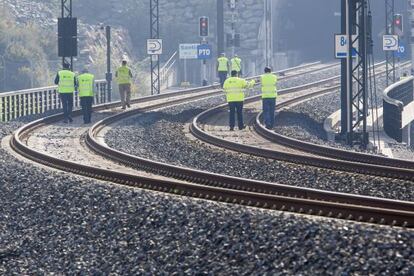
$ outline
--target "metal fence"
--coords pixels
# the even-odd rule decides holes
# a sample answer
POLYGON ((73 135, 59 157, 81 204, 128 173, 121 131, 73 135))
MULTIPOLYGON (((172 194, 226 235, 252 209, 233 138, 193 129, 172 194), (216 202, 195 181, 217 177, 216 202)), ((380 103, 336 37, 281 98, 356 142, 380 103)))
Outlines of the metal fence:
MULTIPOLYGON (((57 86, 51 86, 49 87, 37 88, 4 93, 0 93, 0 122, 6 122, 24 116, 36 114, 41 114, 50 111, 61 109, 61 104, 57 90, 57 86)), ((102 104, 108 101, 106 80, 98 80, 96 83, 96 87, 94 100, 94 104, 102 104)), ((78 95, 74 94, 74 108, 80 108, 80 101, 78 95)))
POLYGON ((413 83, 414 77, 408 77, 388 87, 384 90, 383 99, 383 112, 384 130, 386 134, 397 141, 401 143, 403 139, 403 134, 402 119, 404 108, 406 105, 413 101, 413 83))
POLYGON ((161 90, 165 90, 174 85, 177 84, 177 65, 178 53, 176 50, 169 59, 163 66, 160 71, 160 85, 161 90))

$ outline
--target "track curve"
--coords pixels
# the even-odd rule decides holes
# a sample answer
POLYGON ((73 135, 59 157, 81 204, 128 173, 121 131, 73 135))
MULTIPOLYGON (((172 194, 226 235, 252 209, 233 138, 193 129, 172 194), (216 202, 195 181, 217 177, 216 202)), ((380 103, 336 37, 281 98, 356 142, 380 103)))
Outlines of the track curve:
MULTIPOLYGON (((99 143, 96 138, 98 133, 104 126, 135 113, 131 111, 116 115, 103 120, 93 126, 89 131, 85 142, 94 150, 112 159, 130 166, 138 167, 150 171, 155 171, 159 174, 180 179, 185 181, 172 180, 158 180, 138 175, 109 171, 64 160, 38 152, 26 146, 24 142, 25 137, 35 128, 52 122, 61 119, 61 115, 56 115, 36 121, 21 128, 14 134, 11 143, 13 149, 23 155, 37 162, 66 171, 86 176, 131 186, 184 195, 265 208, 290 211, 376 223, 409 227, 414 227, 414 204, 407 202, 366 197, 294 187, 215 174, 188 169, 143 159, 113 150, 99 143)), ((153 106, 150 108, 158 108, 166 104, 153 106)), ((98 107, 107 109, 110 105, 98 107)))

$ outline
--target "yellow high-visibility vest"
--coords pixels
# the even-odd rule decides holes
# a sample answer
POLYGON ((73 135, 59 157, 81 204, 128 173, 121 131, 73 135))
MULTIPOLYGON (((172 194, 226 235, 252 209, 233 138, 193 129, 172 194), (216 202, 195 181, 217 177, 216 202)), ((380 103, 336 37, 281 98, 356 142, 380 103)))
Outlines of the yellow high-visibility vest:
POLYGON ((261 76, 261 85, 262 97, 263 99, 270 98, 277 98, 277 82, 278 80, 276 75, 271 73, 267 73, 261 76))
POLYGON ((89 73, 86 73, 79 75, 77 79, 78 83, 78 87, 79 97, 90 97, 94 95, 94 75, 89 73))
POLYGON ((228 72, 228 59, 225 57, 219 57, 218 60, 218 71, 224 72, 222 71, 228 72))
POLYGON ((75 74, 72 72, 68 70, 62 70, 58 72, 59 79, 58 88, 58 92, 63 94, 66 93, 74 93, 75 89, 75 83, 74 85, 75 78, 75 74))
POLYGON ((241 78, 235 77, 229 77, 225 82, 223 88, 226 95, 226 98, 227 102, 240 102, 244 101, 245 96, 245 92, 244 94, 246 88, 253 87, 255 83, 255 81, 253 80, 249 82, 241 78))
POLYGON ((241 70, 241 64, 242 60, 238 57, 236 57, 231 59, 231 71, 235 71, 240 72, 241 70))
POLYGON ((120 84, 131 84, 131 82, 130 69, 126 66, 122 66, 118 68, 117 73, 117 83, 120 84))

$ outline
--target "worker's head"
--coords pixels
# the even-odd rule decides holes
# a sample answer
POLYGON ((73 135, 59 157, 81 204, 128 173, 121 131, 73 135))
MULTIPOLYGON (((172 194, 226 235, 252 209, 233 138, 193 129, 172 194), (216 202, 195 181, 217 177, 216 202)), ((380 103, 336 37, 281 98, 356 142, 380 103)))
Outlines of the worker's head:
POLYGON ((407 73, 405 71, 403 74, 403 77, 407 77, 407 73))
POLYGON ((70 65, 68 63, 64 62, 63 65, 63 69, 70 69, 70 65))
POLYGON ((271 73, 272 71, 272 69, 268 66, 266 66, 264 70, 265 73, 271 73))
POLYGON ((231 71, 231 76, 233 77, 237 77, 238 76, 238 72, 234 70, 231 71))
POLYGON ((220 55, 221 57, 225 57, 225 53, 221 53, 220 55))
POLYGON ((83 67, 82 73, 89 73, 89 71, 87 67, 85 67, 84 69, 83 67))
POLYGON ((125 59, 122 60, 122 65, 125 66, 127 65, 127 60, 125 59))
POLYGON ((236 54, 233 56, 237 58, 239 56, 236 54))

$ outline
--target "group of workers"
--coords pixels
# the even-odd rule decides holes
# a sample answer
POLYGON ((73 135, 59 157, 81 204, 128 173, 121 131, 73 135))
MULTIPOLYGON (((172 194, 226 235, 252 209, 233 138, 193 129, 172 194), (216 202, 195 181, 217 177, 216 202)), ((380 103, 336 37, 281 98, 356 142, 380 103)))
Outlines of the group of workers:
MULTIPOLYGON (((62 105, 64 116, 64 123, 74 122, 71 116, 73 105, 74 93, 77 91, 79 97, 83 115, 83 122, 87 124, 91 123, 92 113, 92 106, 94 98, 95 80, 95 76, 92 74, 85 68, 79 76, 70 70, 69 64, 63 64, 63 69, 58 72, 55 78, 55 84, 58 85, 58 92, 62 105)), ((116 79, 119 86, 119 90, 121 101, 122 109, 130 108, 131 94, 132 70, 127 66, 127 62, 124 58, 121 65, 116 72, 116 79)))
MULTIPOLYGON (((226 99, 229 106, 229 123, 230 131, 234 130, 237 116, 238 127, 239 131, 245 128, 243 120, 243 107, 246 90, 255 86, 255 80, 247 81, 241 77, 242 71, 242 60, 236 55, 229 61, 225 54, 221 54, 217 61, 217 69, 221 85, 226 95, 226 99), (228 78, 228 71, 232 75, 228 78)), ((83 113, 83 120, 86 125, 91 122, 95 83, 95 77, 86 69, 78 76, 70 70, 69 64, 64 64, 63 69, 57 73, 54 84, 58 85, 58 91, 62 104, 64 116, 64 123, 68 123, 73 121, 71 115, 73 107, 73 97, 76 90, 78 93, 83 113)), ((266 67, 262 76, 261 74, 260 81, 263 110, 263 117, 266 128, 272 129, 274 125, 276 99, 277 97, 277 84, 278 78, 272 71, 270 67, 266 67)), ((131 96, 132 71, 127 65, 127 61, 124 59, 121 66, 116 70, 116 79, 119 87, 122 109, 130 108, 131 96)))
MULTIPOLYGON (((229 61, 223 52, 217 60, 217 67, 218 75, 220 79, 220 83, 226 95, 226 99, 229 106, 229 123, 230 131, 234 131, 236 117, 237 115, 238 129, 241 130, 245 128, 243 118, 243 107, 245 96, 247 89, 252 88, 255 84, 254 79, 249 82, 241 77, 242 69, 242 60, 236 55, 229 61), (227 78, 229 70, 231 77, 227 78)), ((275 112, 277 93, 277 85, 278 79, 276 75, 272 73, 272 69, 269 67, 265 67, 263 76, 261 74, 260 81, 264 124, 267 129, 271 129, 274 127, 275 117, 275 112)))
POLYGON ((239 58, 237 54, 235 54, 233 58, 229 60, 226 56, 223 52, 218 59, 217 62, 217 66, 218 76, 220 80, 221 87, 223 87, 224 83, 228 76, 229 72, 236 71, 238 77, 241 77, 242 73, 242 61, 240 57, 239 58))

